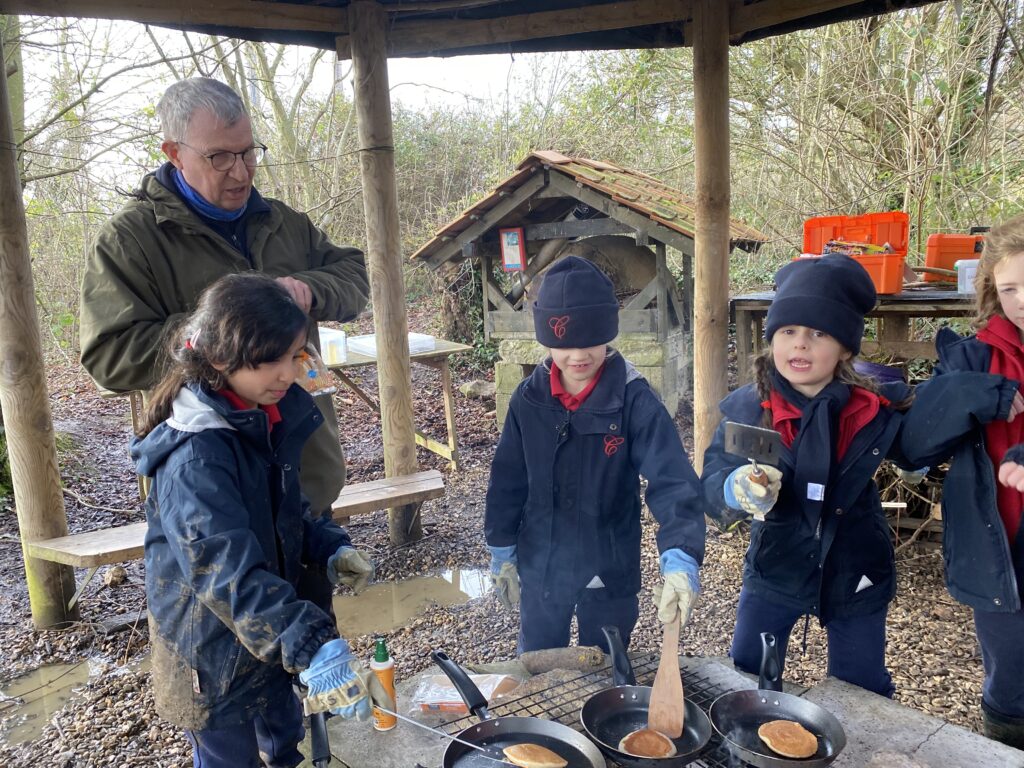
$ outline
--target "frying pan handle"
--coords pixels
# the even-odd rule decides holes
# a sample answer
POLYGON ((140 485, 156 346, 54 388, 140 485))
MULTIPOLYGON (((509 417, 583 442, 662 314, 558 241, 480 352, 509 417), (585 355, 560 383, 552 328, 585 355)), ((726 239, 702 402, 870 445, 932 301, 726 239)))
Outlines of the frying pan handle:
POLYGON ((612 662, 613 680, 616 686, 636 686, 636 679, 622 640, 618 627, 609 625, 601 628, 608 642, 612 662))
POLYGON ((765 632, 760 635, 762 643, 762 659, 759 678, 759 688, 763 690, 769 690, 777 692, 782 692, 781 671, 776 638, 772 633, 765 632))
POLYGON ((481 720, 489 719, 487 708, 487 700, 465 671, 443 651, 433 651, 430 655, 453 684, 470 711, 481 720))
POLYGON ((329 765, 332 758, 326 726, 326 714, 321 712, 310 715, 311 747, 311 754, 310 759, 315 768, 322 768, 329 765))

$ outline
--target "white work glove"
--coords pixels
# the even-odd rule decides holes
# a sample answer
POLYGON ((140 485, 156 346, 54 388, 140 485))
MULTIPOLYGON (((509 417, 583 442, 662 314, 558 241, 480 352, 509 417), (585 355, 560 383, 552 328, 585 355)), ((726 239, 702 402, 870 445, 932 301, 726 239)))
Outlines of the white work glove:
POLYGON ((350 587, 358 595, 373 580, 375 573, 375 568, 372 560, 363 552, 348 545, 342 545, 328 561, 327 566, 327 575, 332 584, 340 583, 350 587))
POLYGON ((517 567, 516 546, 502 547, 489 547, 491 554, 490 572, 496 595, 504 608, 509 611, 520 604, 520 587, 517 567))
POLYGON ((724 486, 725 498, 728 505, 735 509, 740 509, 753 515, 755 519, 763 520, 766 513, 770 511, 778 499, 781 488, 782 471, 770 466, 759 464, 759 468, 763 473, 762 478, 768 481, 763 485, 755 481, 753 474, 753 466, 743 465, 734 470, 726 479, 724 486))
POLYGON ((654 589, 654 598, 658 611, 658 619, 664 623, 669 623, 679 616, 682 628, 687 624, 700 591, 699 580, 699 566, 692 557, 680 549, 672 548, 664 552, 659 559, 664 580, 663 584, 656 585, 654 589))

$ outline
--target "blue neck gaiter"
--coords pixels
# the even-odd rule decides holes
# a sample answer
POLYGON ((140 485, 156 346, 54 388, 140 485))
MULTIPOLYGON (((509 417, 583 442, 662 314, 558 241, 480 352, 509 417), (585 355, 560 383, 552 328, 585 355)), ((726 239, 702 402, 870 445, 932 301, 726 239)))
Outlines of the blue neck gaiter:
POLYGON ((228 211, 214 205, 206 200, 184 180, 183 176, 175 168, 172 174, 176 187, 184 199, 201 215, 212 220, 225 222, 238 220, 245 212, 249 201, 239 209, 235 211, 228 211))

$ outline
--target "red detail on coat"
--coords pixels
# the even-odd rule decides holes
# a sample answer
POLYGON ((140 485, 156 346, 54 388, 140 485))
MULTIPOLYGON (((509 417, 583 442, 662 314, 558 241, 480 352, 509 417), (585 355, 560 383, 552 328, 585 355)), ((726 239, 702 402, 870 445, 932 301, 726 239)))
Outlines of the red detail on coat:
POLYGON ((606 435, 604 438, 604 451, 605 455, 610 457, 616 453, 619 446, 625 442, 624 438, 611 435, 606 435))
POLYGON ((554 317, 549 319, 548 324, 552 329, 557 339, 561 339, 565 336, 567 328, 566 328, 570 318, 569 314, 564 316, 554 317))
MULTIPOLYGON (((874 419, 882 405, 888 405, 890 401, 865 389, 852 386, 850 398, 840 416, 839 434, 837 442, 837 457, 841 460, 857 433, 874 419)), ((771 407, 773 428, 781 434, 784 444, 790 448, 797 435, 802 412, 773 389, 769 401, 762 402, 762 407, 771 407)))

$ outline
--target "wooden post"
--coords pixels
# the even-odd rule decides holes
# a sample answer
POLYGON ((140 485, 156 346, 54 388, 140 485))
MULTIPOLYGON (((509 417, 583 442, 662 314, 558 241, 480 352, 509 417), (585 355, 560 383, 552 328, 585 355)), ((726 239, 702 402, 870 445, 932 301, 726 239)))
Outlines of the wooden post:
POLYGON ((693 7, 694 31, 694 84, 696 205, 694 331, 694 462, 697 472, 701 470, 704 453, 720 420, 718 403, 727 391, 729 209, 730 205, 729 156, 729 92, 728 81, 729 37, 728 4, 710 0, 695 0, 693 7))
MULTIPOLYGON (((3 411, 21 541, 25 542, 62 536, 68 533, 44 370, 22 194, 5 71, 0 71, 0 407, 3 411)), ((65 607, 75 592, 73 568, 25 556, 25 570, 33 622, 37 628, 52 628, 77 619, 77 608, 70 611, 65 607)), ((0 41, 0 63, 3 59, 3 49, 0 41)))
MULTIPOLYGON (((347 7, 353 65, 363 199, 367 234, 367 256, 377 348, 379 397, 384 445, 385 473, 389 477, 417 472, 412 403, 405 288, 400 243, 392 123, 386 55, 386 13, 379 3, 366 0, 356 0, 347 7)), ((389 530, 392 543, 398 545, 421 539, 422 531, 417 504, 389 510, 389 530)))

